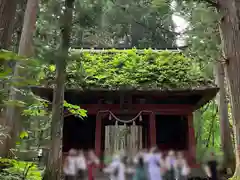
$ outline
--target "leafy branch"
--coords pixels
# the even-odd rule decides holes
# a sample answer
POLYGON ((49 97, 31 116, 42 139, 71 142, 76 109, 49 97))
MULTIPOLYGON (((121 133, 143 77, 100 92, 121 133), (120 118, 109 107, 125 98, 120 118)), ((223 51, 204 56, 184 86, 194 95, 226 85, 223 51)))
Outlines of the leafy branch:
POLYGON ((87 111, 83 109, 80 108, 80 106, 71 104, 69 103, 66 102, 68 101, 64 101, 64 107, 67 108, 67 109, 71 114, 76 116, 80 118, 86 117, 87 115, 87 111))

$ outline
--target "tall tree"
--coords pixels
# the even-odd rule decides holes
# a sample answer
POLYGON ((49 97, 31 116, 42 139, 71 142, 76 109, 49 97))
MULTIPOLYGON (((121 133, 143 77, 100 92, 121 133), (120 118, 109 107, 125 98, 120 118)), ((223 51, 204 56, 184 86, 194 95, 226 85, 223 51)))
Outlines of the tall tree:
MULTIPOLYGON (((24 22, 20 41, 18 53, 21 56, 29 57, 33 55, 33 37, 35 30, 35 26, 37 13, 38 5, 38 0, 28 0, 26 9, 24 17, 24 22)), ((10 128, 10 138, 7 138, 5 145, 5 150, 3 154, 3 156, 7 156, 8 154, 10 149, 15 147, 16 141, 19 134, 21 121, 20 118, 20 112, 21 112, 18 106, 9 106, 7 110, 7 123, 10 128)), ((10 90, 10 95, 9 99, 10 101, 14 101, 19 100, 20 96, 19 91, 15 89, 20 88, 12 86, 10 90)), ((13 81, 20 81, 19 76, 23 76, 23 72, 21 72, 21 67, 20 69, 21 63, 17 62, 14 69, 14 75, 13 81)))
MULTIPOLYGON (((16 11, 17 4, 17 0, 1 0, 0 3, 0 49, 10 49, 11 41, 11 37, 13 32, 14 20, 15 15, 16 11)), ((1 82, 0 85, 0 89, 6 89, 6 92, 8 88, 5 83, 1 82)), ((1 60, 0 67, 1 65, 1 70, 5 70, 6 69, 6 65, 3 60, 2 62, 1 60)), ((1 112, 1 116, 5 116, 5 110, 1 112)))
POLYGON ((0 3, 0 47, 6 49, 8 49, 11 43, 11 38, 13 30, 14 19, 17 5, 17 0, 1 0, 0 3))
POLYGON ((64 9, 65 9, 63 15, 61 19, 61 44, 58 52, 58 56, 56 59, 56 82, 54 90, 53 99, 52 113, 51 136, 51 140, 50 151, 49 156, 52 158, 48 158, 48 162, 44 177, 44 180, 61 180, 62 151, 62 147, 63 115, 64 91, 65 86, 66 72, 67 61, 68 57, 68 53, 70 46, 70 36, 71 32, 74 0, 65 0, 64 9))
MULTIPOLYGON (((6 49, 10 49, 12 32, 13 30, 14 19, 17 5, 17 1, 15 0, 7 1, 9 0, 4 0, 0 1, 0 50, 1 48, 6 49)), ((6 112, 4 111, 6 110, 5 108, 1 108, 1 110, 0 117, 3 118, 2 122, 0 123, 5 126, 7 121, 5 117, 6 112)), ((4 94, 7 98, 8 94, 8 88, 6 84, 2 82, 0 84, 0 89, 5 89, 5 90, 2 95, 4 94)), ((6 69, 5 63, 2 60, 0 64, 1 68, 1 71, 6 69)), ((2 154, 4 150, 3 146, 1 146, 0 149, 0 153, 2 154)))
POLYGON ((239 49, 240 43, 240 33, 239 28, 240 18, 239 14, 240 10, 240 2, 237 0, 227 0, 229 1, 223 0, 204 0, 201 2, 205 2, 208 5, 215 8, 219 16, 221 17, 219 23, 219 28, 221 37, 222 53, 222 57, 227 77, 228 84, 230 93, 231 105, 232 111, 233 125, 235 136, 236 161, 236 167, 234 176, 237 178, 240 174, 240 110, 239 112, 240 106, 240 53, 239 49))
POLYGON ((240 43, 240 33, 239 29, 240 25, 240 18, 239 14, 240 10, 240 2, 237 0, 227 0, 229 1, 222 0, 218 0, 215 2, 210 1, 212 5, 216 7, 222 17, 221 18, 219 26, 221 33, 221 38, 223 54, 224 61, 230 93, 233 121, 233 126, 236 138, 235 137, 236 158, 236 162, 235 177, 239 177, 240 173, 240 110, 240 53, 239 49, 240 43))
POLYGON ((224 67, 222 63, 218 61, 217 63, 216 61, 215 69, 216 83, 220 89, 219 93, 217 97, 217 102, 220 115, 219 116, 220 120, 221 138, 222 149, 224 153, 223 158, 223 167, 229 167, 232 169, 234 169, 234 160, 233 145, 231 135, 230 127, 229 123, 228 108, 228 103, 226 90, 225 83, 225 76, 224 67))
POLYGON ((186 30, 187 38, 187 43, 188 49, 187 54, 194 58, 201 66, 203 72, 205 72, 206 76, 215 77, 216 83, 219 87, 220 91, 217 97, 217 103, 219 111, 220 126, 221 132, 221 144, 224 155, 223 167, 233 167, 234 155, 232 141, 231 136, 230 125, 228 115, 228 102, 226 98, 227 93, 226 88, 224 84, 225 80, 225 73, 223 70, 222 60, 221 55, 221 45, 220 47, 221 42, 218 24, 219 14, 215 10, 213 6, 209 7, 209 4, 206 4, 206 1, 197 2, 194 0, 192 1, 184 1, 188 3, 178 3, 177 9, 181 16, 185 18, 189 24, 189 29, 186 30), (215 74, 212 73, 215 68, 215 74))

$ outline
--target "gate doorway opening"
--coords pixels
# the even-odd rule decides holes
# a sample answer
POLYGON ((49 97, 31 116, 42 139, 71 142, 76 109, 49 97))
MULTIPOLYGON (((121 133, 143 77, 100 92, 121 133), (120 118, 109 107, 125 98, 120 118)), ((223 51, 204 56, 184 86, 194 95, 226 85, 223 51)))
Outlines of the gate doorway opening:
POLYGON ((171 150, 169 149, 178 150, 187 150, 188 148, 188 121, 187 117, 176 115, 156 115, 156 142, 160 149, 163 150, 171 150))
POLYGON ((96 116, 94 115, 88 115, 88 116, 82 119, 79 118, 74 116, 71 116, 64 118, 63 138, 63 152, 68 152, 71 148, 78 149, 88 150, 91 149, 95 150, 95 138, 96 116))

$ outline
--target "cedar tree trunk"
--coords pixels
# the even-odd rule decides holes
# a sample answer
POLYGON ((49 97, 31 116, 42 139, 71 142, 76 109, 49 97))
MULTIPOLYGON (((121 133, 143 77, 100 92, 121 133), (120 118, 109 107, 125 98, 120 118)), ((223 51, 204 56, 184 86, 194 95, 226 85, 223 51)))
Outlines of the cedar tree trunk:
POLYGON ((68 51, 70 47, 70 38, 72 23, 72 18, 73 6, 74 0, 65 0, 65 11, 61 19, 62 24, 61 29, 61 45, 59 51, 59 57, 56 58, 56 84, 54 90, 52 108, 52 113, 51 136, 51 141, 48 162, 44 176, 43 180, 61 180, 62 158, 62 142, 63 120, 63 113, 64 93, 64 89, 66 74, 66 67, 68 56, 68 51))
POLYGON ((14 19, 16 10, 17 0, 1 0, 0 3, 0 48, 7 49, 9 49, 9 47, 11 44, 11 38, 13 30, 14 19))
MULTIPOLYGON (((38 6, 38 0, 28 0, 26 10, 24 16, 24 22, 20 41, 18 53, 21 56, 30 57, 33 53, 33 37, 35 29, 35 25, 36 21, 38 6)), ((11 157, 11 154, 9 150, 15 147, 16 141, 19 135, 20 128, 21 124, 21 110, 19 107, 15 106, 9 106, 7 110, 7 123, 10 128, 10 137, 12 138, 7 138, 5 145, 7 145, 5 147, 4 156, 10 155, 11 157)), ((16 92, 15 88, 19 88, 17 87, 11 87, 10 90, 10 95, 9 99, 12 101, 20 100, 20 94, 16 92)), ((17 62, 14 69, 14 80, 17 81, 19 76, 23 76, 23 72, 20 72, 20 70, 19 66, 20 66, 19 62, 17 62)))
POLYGON ((215 71, 216 83, 220 89, 220 90, 217 96, 217 102, 220 115, 220 122, 221 138, 221 142, 223 153, 223 168, 231 168, 233 171, 235 166, 234 164, 235 160, 231 135, 229 120, 228 115, 228 103, 226 95, 225 79, 225 75, 224 68, 223 64, 219 62, 218 61, 215 65, 215 71))
POLYGON ((235 137, 236 159, 236 167, 234 176, 237 178, 240 178, 240 48, 240 10, 240 4, 239 0, 218 0, 218 10, 222 17, 220 23, 221 39, 223 50, 223 57, 225 60, 225 68, 229 87, 230 93, 231 104, 233 120, 233 125, 234 131, 236 138, 235 137))

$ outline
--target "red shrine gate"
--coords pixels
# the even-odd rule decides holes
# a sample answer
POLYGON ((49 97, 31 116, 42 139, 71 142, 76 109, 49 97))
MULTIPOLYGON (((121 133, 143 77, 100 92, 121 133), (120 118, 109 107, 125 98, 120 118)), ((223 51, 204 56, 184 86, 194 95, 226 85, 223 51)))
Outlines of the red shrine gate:
MULTIPOLYGON (((192 108, 188 105, 167 105, 169 106, 161 105, 154 105, 150 104, 146 105, 139 105, 141 104, 132 106, 132 110, 126 113, 131 114, 136 114, 137 112, 141 113, 142 118, 142 122, 138 120, 135 124, 145 126, 142 137, 143 143, 142 141, 143 148, 149 148, 153 146, 158 145, 161 150, 167 150, 171 149, 178 150, 183 150, 188 156, 190 162, 195 162, 196 145, 194 135, 193 123, 192 108), (175 117, 175 121, 185 121, 185 124, 179 126, 186 126, 184 127, 180 127, 176 129, 177 127, 170 127, 175 125, 170 123, 168 124, 171 125, 164 128, 166 128, 162 134, 159 132, 158 134, 159 125, 158 121, 172 121, 174 124, 174 119, 175 117), (164 134, 167 130, 171 131, 171 128, 175 131, 180 131, 175 137, 175 141, 168 143, 165 141, 161 142, 162 138, 158 136, 165 136, 164 134), (183 135, 183 142, 179 138, 183 135), (164 117, 167 119, 158 119, 164 117), (160 140, 157 139, 160 138, 160 140)), ((88 115, 96 115, 95 128, 94 146, 90 144, 88 148, 94 148, 97 155, 102 155, 104 148, 104 140, 106 139, 105 132, 105 127, 108 125, 114 125, 115 120, 109 120, 109 115, 113 114, 119 117, 125 113, 120 107, 119 105, 82 105, 81 108, 88 110, 88 115), (106 121, 111 121, 107 123, 106 121)), ((66 132, 70 130, 65 129, 66 132)), ((129 125, 132 126, 132 123, 129 125)))
MULTIPOLYGON (((201 88, 193 90, 173 90, 169 91, 151 90, 146 91, 134 90, 87 90, 83 91, 77 90, 67 90, 65 93, 65 100, 71 104, 75 104, 86 110, 88 115, 87 120, 80 120, 68 113, 65 114, 63 136, 63 151, 66 152, 71 148, 95 149, 97 155, 102 155, 106 149, 106 139, 111 143, 105 127, 117 125, 115 131, 124 125, 130 129, 133 125, 138 127, 138 133, 140 138, 135 139, 139 148, 149 148, 152 146, 158 145, 161 150, 167 150, 171 149, 184 151, 191 166, 196 165, 196 145, 193 124, 193 112, 205 104, 216 95, 218 88, 201 88), (135 121, 128 122, 125 120, 133 120, 135 121)), ((32 89, 34 93, 42 97, 52 100, 52 89, 33 87, 32 89)), ((133 128, 130 132, 130 138, 135 132, 133 128)))

